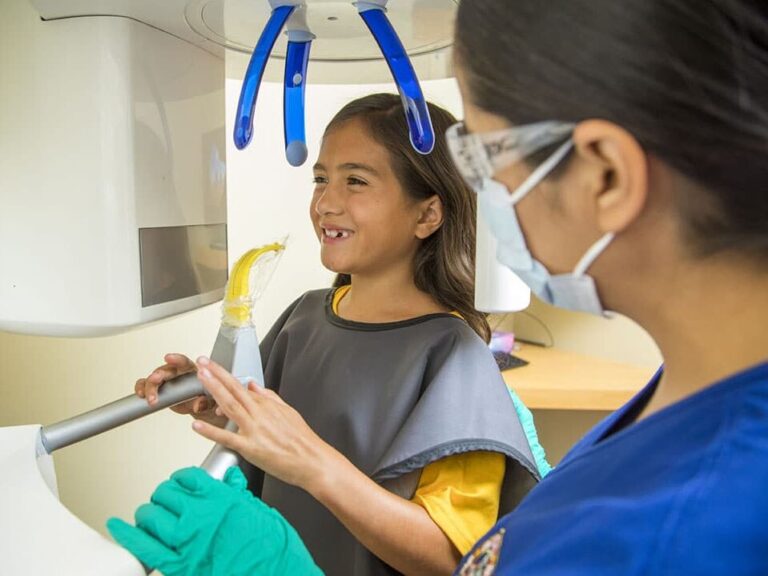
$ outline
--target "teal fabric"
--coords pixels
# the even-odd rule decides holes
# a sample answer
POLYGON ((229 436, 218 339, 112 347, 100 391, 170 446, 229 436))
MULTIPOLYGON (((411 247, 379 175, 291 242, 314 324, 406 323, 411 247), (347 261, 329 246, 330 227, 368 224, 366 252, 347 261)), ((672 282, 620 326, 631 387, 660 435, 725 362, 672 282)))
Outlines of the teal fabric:
POLYGON ((136 527, 116 518, 110 518, 106 525, 115 540, 150 568, 156 569, 166 576, 235 576, 256 575, 267 576, 300 575, 315 576, 321 574, 297 533, 280 514, 247 491, 245 478, 237 466, 228 470, 223 481, 213 479, 202 469, 193 467, 176 471, 170 479, 160 484, 151 497, 151 502, 140 506, 135 513, 136 527))
POLYGON ((510 387, 509 392, 516 410, 517 414, 527 438, 539 472, 542 479, 553 469, 546 458, 545 450, 539 441, 537 432, 535 426, 533 416, 531 412, 515 392, 510 387))

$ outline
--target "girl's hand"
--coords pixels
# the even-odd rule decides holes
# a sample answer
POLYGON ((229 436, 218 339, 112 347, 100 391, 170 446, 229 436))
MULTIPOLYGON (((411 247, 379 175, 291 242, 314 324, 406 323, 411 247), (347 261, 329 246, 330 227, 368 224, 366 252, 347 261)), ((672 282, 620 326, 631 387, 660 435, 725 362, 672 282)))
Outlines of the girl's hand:
POLYGON ((314 433, 297 411, 288 405, 274 392, 263 388, 252 382, 247 389, 234 377, 219 365, 202 356, 198 361, 198 376, 218 405, 216 412, 225 416, 236 423, 238 427, 237 433, 214 427, 199 421, 193 422, 193 428, 203 436, 235 451, 268 474, 285 482, 311 491, 310 484, 322 481, 322 477, 336 459, 343 457, 314 433))
MULTIPOLYGON (((155 369, 148 377, 137 380, 135 384, 135 391, 138 396, 146 399, 151 406, 157 402, 158 389, 166 382, 184 374, 195 372, 197 368, 194 362, 184 355, 172 353, 164 356, 165 364, 155 369)), ((214 413, 215 403, 206 396, 200 396, 170 408, 180 414, 191 414, 196 417, 205 417, 209 420, 215 420, 214 413)))
POLYGON ((423 575, 452 573, 461 555, 423 507, 389 492, 358 469, 341 454, 316 435, 298 413, 273 392, 251 384, 246 390, 239 381, 215 363, 204 357, 198 359, 198 376, 219 405, 219 410, 239 426, 238 434, 214 427, 197 420, 192 427, 202 435, 235 451, 270 475, 305 490, 332 513, 359 541, 376 555, 401 573, 423 575))

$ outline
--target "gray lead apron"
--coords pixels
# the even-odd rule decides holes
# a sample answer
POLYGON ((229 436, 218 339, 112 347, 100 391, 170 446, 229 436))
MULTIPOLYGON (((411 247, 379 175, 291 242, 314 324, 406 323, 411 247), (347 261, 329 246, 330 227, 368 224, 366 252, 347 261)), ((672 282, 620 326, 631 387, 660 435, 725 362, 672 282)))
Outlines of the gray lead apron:
MULTIPOLYGON (((430 463, 450 455, 475 451, 497 452, 506 456, 506 472, 501 494, 500 516, 510 511, 540 479, 533 456, 501 374, 488 347, 464 321, 450 314, 435 314, 400 322, 373 324, 346 321, 332 312, 333 289, 307 292, 282 314, 260 345, 266 384, 298 411, 316 433, 372 479, 398 495, 410 500, 417 487, 421 470, 430 463)), ((362 576, 389 575, 398 573, 364 548, 332 514, 305 491, 282 482, 246 464, 251 489, 270 505, 279 510, 300 534, 319 567, 329 576, 362 576)))

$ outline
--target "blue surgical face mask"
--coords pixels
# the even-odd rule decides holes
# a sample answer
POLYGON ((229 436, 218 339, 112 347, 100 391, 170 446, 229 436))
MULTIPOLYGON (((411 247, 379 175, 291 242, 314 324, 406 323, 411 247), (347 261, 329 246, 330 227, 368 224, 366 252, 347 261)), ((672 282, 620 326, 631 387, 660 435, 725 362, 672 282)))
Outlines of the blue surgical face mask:
POLYGON ((532 173, 511 195, 504 185, 493 180, 486 179, 478 193, 478 206, 491 230, 498 240, 497 259, 520 277, 541 300, 559 307, 601 315, 605 314, 593 278, 585 273, 614 238, 614 233, 608 233, 590 247, 570 274, 552 275, 543 264, 534 258, 528 249, 514 206, 539 184, 569 152, 573 144, 568 140, 532 173))

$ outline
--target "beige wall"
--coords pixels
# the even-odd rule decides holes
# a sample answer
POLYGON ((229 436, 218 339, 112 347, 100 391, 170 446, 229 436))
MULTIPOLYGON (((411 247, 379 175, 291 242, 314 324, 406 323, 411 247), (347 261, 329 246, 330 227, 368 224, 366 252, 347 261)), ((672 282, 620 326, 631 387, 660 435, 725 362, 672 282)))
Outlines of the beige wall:
POLYGON ((609 360, 654 367, 659 365, 661 358, 659 351, 651 337, 638 325, 627 317, 617 314, 609 318, 600 317, 590 314, 569 311, 553 307, 542 302, 534 297, 528 309, 509 318, 499 318, 503 327, 510 322, 515 332, 521 339, 553 346, 573 352, 592 355, 609 360))
MULTIPOLYGON (((630 319, 620 315, 607 319, 588 314, 568 311, 552 307, 534 298, 526 311, 505 316, 494 315, 491 319, 492 326, 514 331, 517 338, 582 354, 586 354, 613 361, 653 367, 658 367, 661 362, 661 356, 654 342, 642 328, 630 319)), ((546 451, 551 464, 556 464, 576 441, 587 431, 610 413, 602 411, 533 410, 534 418, 540 436, 540 440, 546 451)))

